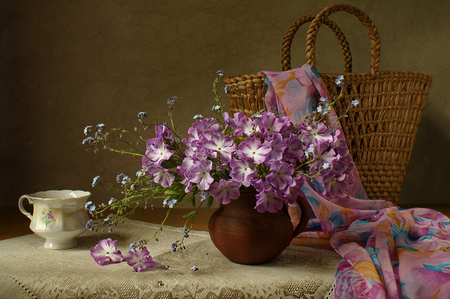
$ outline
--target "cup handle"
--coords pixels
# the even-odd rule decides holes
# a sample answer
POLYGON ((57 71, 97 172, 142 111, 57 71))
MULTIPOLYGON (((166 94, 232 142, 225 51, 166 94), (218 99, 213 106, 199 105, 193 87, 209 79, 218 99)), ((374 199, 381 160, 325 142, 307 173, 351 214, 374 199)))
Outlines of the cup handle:
POLYGON ((302 196, 298 196, 297 199, 297 203, 299 204, 301 211, 301 215, 300 222, 295 229, 293 233, 293 238, 297 237, 306 227, 308 223, 310 216, 310 207, 308 202, 302 196))
POLYGON ((23 200, 26 199, 27 199, 30 204, 34 204, 33 203, 31 199, 31 198, 26 195, 24 195, 19 198, 18 205, 20 211, 31 220, 33 220, 32 218, 32 214, 31 214, 27 211, 25 209, 23 205, 23 200))

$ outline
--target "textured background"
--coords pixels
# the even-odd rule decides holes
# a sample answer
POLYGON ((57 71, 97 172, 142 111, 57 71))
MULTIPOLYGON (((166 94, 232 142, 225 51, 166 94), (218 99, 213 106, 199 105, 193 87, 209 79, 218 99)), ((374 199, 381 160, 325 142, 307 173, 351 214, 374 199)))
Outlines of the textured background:
MULTIPOLYGON (((166 121, 167 97, 178 96, 175 114, 179 132, 184 135, 194 114, 211 115, 213 100, 211 85, 217 70, 222 69, 228 75, 250 74, 263 70, 279 71, 281 42, 286 30, 295 19, 308 14, 314 14, 337 1, 305 1, 283 0, 274 1, 238 0, 219 1, 207 0, 190 1, 122 0, 1 0, 0 5, 1 46, 0 50, 1 156, 0 205, 15 205, 20 195, 47 189, 83 189, 93 192, 92 200, 99 202, 110 198, 108 192, 91 188, 92 178, 98 174, 111 182, 119 172, 133 175, 140 166, 139 160, 105 152, 87 152, 82 144, 84 127, 102 122, 109 127, 124 125, 130 127, 137 126, 136 115, 139 111, 148 111, 150 118, 166 121)), ((381 39, 381 70, 414 70, 429 73, 433 81, 399 204, 418 205, 431 204, 450 205, 448 175, 449 160, 447 154, 450 143, 450 107, 447 103, 450 37, 450 2, 446 0, 423 1, 413 0, 353 0, 344 2, 364 10, 377 25, 381 39)), ((354 72, 369 71, 370 45, 367 32, 354 16, 337 12, 330 18, 337 22, 346 35, 352 49, 354 72)), ((320 72, 341 72, 343 63, 338 43, 328 29, 322 27, 317 40, 317 67, 320 72)), ((293 45, 293 67, 300 67, 304 62, 305 27, 300 29, 293 45)))

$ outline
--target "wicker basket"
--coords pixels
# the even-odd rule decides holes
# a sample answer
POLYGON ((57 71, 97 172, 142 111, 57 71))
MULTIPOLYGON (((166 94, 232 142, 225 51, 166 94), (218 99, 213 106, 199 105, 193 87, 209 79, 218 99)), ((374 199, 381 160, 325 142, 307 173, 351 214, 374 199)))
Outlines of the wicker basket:
MULTIPOLYGON (((265 79, 265 74, 251 74, 247 75, 230 77, 225 78, 224 81, 227 87, 227 96, 231 113, 242 112, 249 116, 266 108, 264 98, 267 91, 267 85, 264 83, 265 79)), ((307 15, 295 21, 288 29, 283 40, 282 51, 282 63, 283 71, 290 69, 290 48, 294 35, 303 24, 310 22, 317 16, 313 15, 307 15)), ((338 26, 332 20, 326 19, 322 22, 331 29, 338 39, 344 56, 345 63, 344 68, 345 72, 351 72, 352 68, 352 58, 348 43, 344 35, 338 26)))
MULTIPOLYGON (((338 4, 326 8, 317 15, 312 22, 307 33, 306 42, 306 62, 315 67, 315 41, 319 27, 323 23, 328 24, 328 17, 333 13, 340 11, 345 11, 357 17, 367 29, 371 40, 371 61, 370 72, 364 73, 357 73, 351 72, 351 56, 347 56, 350 52, 345 50, 342 41, 341 43, 346 63, 344 96, 341 102, 336 103, 335 108, 338 115, 343 114, 353 99, 359 100, 361 105, 348 111, 349 117, 341 120, 349 149, 369 198, 387 200, 397 203, 400 196, 401 188, 404 179, 431 82, 431 77, 425 73, 410 71, 379 71, 380 61, 380 40, 376 26, 364 12, 355 7, 342 4, 338 4)), ((244 110, 248 115, 265 108, 264 95, 267 88, 263 83, 264 78, 252 75, 237 77, 227 78, 225 82, 230 90, 237 87, 243 101, 249 99, 249 103, 244 103, 244 110), (251 89, 247 79, 252 79, 255 83, 251 89), (247 84, 240 77, 246 80, 247 84)), ((290 44, 285 40, 292 40, 292 33, 288 30, 283 43, 282 56, 283 71, 290 69, 290 44)), ((320 73, 332 96, 336 95, 338 91, 334 81, 339 74, 320 73)), ((230 109, 240 108, 235 104, 237 91, 228 93, 230 109)), ((340 41, 345 40, 344 36, 340 41)))

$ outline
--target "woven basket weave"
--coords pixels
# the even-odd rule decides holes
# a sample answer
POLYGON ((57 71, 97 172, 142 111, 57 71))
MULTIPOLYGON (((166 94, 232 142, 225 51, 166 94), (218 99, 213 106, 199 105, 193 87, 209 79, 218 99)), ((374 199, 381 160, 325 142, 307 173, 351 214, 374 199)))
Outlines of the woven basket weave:
MULTIPOLYGON (((340 11, 345 11, 357 17, 367 29, 371 40, 371 61, 370 72, 364 73, 351 72, 351 56, 344 36, 339 38, 346 62, 344 75, 345 79, 344 94, 342 101, 336 103, 334 107, 338 115, 343 114, 354 98, 362 104, 348 111, 348 117, 341 120, 342 125, 350 152, 361 177, 362 182, 370 199, 382 199, 397 203, 400 195, 402 185, 410 158, 431 82, 431 77, 424 73, 412 71, 379 71, 380 61, 380 40, 376 26, 364 12, 355 7, 342 4, 337 4, 324 9, 313 19, 308 31, 306 39, 306 63, 315 66, 315 41, 319 27, 324 23, 330 27, 328 17, 333 13, 340 11)), ((239 106, 239 101, 244 103, 244 111, 248 116, 265 108, 264 97, 267 88, 264 83, 264 77, 256 75, 248 75, 238 77, 226 78, 225 82, 231 92, 227 93, 231 112, 243 111, 239 106), (249 81, 253 80, 253 86, 249 81)), ((284 71, 290 69, 290 46, 293 34, 290 28, 286 34, 282 50, 282 65, 284 71)), ((338 94, 338 89, 334 81, 339 74, 320 73, 332 97, 338 94)))

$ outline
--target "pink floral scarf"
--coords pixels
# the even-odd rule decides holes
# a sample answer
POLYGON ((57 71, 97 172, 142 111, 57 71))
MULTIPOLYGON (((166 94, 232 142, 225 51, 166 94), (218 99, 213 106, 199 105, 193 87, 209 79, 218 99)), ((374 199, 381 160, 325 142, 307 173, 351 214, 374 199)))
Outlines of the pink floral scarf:
MULTIPOLYGON (((379 200, 368 200, 355 166, 345 179, 343 186, 345 192, 345 196, 326 196, 323 191, 326 181, 319 177, 304 184, 303 191, 315 216, 309 222, 307 230, 300 237, 330 238, 331 246, 343 257, 336 274, 335 298, 401 298, 405 299, 420 298, 450 298, 450 220, 440 212, 424 208, 402 209, 387 201, 379 200)), ((280 72, 263 72, 266 76, 266 82, 269 88, 265 98, 267 110, 287 116, 295 123, 300 122, 304 115, 311 113, 316 107, 316 100, 320 97, 330 98, 320 75, 312 66, 306 64, 301 68, 280 72)), ((327 121, 331 124, 338 118, 332 110, 327 121)), ((290 206, 290 212, 293 217, 298 216, 298 207, 290 206)), ((333 129, 341 129, 338 121, 333 129)), ((346 147, 344 136, 340 134, 343 141, 346 147)))

